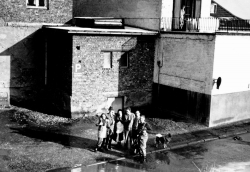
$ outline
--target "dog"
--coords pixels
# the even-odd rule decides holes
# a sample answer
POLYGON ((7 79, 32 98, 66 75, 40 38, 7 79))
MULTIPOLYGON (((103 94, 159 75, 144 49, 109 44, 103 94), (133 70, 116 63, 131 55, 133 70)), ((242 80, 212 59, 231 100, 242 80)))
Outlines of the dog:
POLYGON ((172 136, 170 133, 166 135, 158 134, 156 134, 155 143, 155 147, 158 148, 159 144, 162 144, 165 150, 166 146, 167 147, 171 140, 172 136))

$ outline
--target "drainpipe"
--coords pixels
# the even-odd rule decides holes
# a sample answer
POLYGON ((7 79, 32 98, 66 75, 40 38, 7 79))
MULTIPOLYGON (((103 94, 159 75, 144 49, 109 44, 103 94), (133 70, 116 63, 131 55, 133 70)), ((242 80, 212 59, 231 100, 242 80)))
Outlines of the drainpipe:
POLYGON ((159 110, 159 104, 160 100, 159 102, 160 87, 160 70, 163 65, 163 52, 162 43, 161 39, 159 39, 159 43, 158 56, 157 67, 158 65, 158 81, 157 96, 157 106, 158 110, 157 111, 159 110), (160 61, 160 57, 161 55, 161 59, 160 61))
POLYGON ((45 35, 45 40, 44 38, 45 42, 45 56, 44 67, 45 67, 44 70, 45 68, 44 74, 45 76, 44 81, 44 85, 47 86, 47 67, 48 53, 48 45, 47 32, 43 32, 47 35, 45 35))

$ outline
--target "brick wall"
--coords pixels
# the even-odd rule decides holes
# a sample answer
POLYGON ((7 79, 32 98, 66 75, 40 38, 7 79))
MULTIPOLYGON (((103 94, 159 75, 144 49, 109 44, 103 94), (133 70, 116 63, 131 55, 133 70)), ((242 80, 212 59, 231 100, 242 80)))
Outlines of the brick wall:
POLYGON ((125 106, 139 106, 146 105, 151 103, 152 86, 153 76, 154 48, 154 39, 145 37, 115 36, 75 36, 73 38, 73 64, 80 63, 83 69, 80 73, 76 73, 73 69, 72 90, 72 111, 93 111, 106 105, 108 97, 113 97, 124 96, 125 100, 125 106), (113 56, 112 59, 112 68, 108 69, 103 69, 103 51, 112 51, 113 56), (122 54, 128 52, 121 52, 121 50, 129 50, 129 68, 123 68, 119 67, 119 60, 122 54), (75 46, 80 46, 78 51, 75 46))
POLYGON ((0 3, 0 20, 2 20, 6 22, 29 22, 27 23, 35 22, 56 23, 64 23, 72 19, 72 7, 73 3, 72 0, 48 0, 48 9, 30 9, 26 8, 26 0, 1 0, 0 3))

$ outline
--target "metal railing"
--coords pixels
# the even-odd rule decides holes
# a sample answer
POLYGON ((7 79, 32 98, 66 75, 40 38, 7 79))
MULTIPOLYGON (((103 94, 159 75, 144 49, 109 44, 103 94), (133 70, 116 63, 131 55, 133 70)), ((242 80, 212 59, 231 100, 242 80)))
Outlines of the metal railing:
POLYGON ((233 31, 250 31, 250 20, 229 19, 212 18, 169 18, 163 17, 161 20, 161 30, 164 31, 177 31, 198 32, 218 32, 222 31, 226 32, 233 31))

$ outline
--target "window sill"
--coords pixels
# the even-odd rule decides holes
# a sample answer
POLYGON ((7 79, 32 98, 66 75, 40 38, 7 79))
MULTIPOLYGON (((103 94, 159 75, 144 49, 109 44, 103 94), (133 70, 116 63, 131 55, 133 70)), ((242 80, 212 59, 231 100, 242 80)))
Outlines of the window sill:
POLYGON ((49 9, 47 7, 33 6, 26 6, 26 8, 31 9, 49 9))

